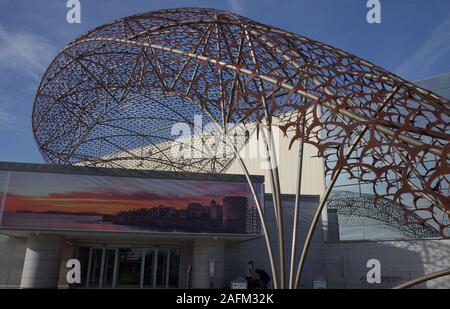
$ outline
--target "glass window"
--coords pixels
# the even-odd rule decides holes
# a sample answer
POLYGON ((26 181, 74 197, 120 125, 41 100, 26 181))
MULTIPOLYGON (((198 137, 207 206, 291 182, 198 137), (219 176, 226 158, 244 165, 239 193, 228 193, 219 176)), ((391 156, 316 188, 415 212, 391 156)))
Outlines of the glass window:
POLYGON ((91 252, 91 267, 90 276, 88 284, 89 287, 99 287, 100 275, 101 271, 102 257, 102 249, 93 248, 91 252))
POLYGON ((115 249, 105 249, 105 259, 104 263, 103 276, 102 287, 107 287, 111 288, 113 286, 114 270, 115 259, 116 251, 115 249))
POLYGON ((171 249, 170 252, 170 256, 169 277, 169 282, 168 287, 171 288, 178 288, 179 284, 180 261, 181 251, 180 249, 179 249, 171 249))
POLYGON ((82 269, 82 284, 73 286, 85 286, 93 288, 112 288, 116 287, 127 288, 137 288, 141 287, 148 288, 178 288, 179 284, 180 261, 181 249, 162 249, 158 248, 150 249, 128 248, 99 248, 79 247, 77 256, 81 263, 82 269))
POLYGON ((168 257, 168 250, 158 250, 157 259, 157 267, 156 272, 157 270, 156 281, 156 288, 166 288, 167 277, 168 257))
POLYGON ((141 249, 119 249, 118 282, 119 287, 140 287, 141 270, 142 254, 143 253, 141 249))
POLYGON ((144 270, 144 287, 151 288, 155 287, 154 286, 153 281, 154 283, 154 270, 155 254, 155 250, 148 250, 146 253, 145 257, 144 270))
POLYGON ((81 270, 81 283, 79 284, 73 284, 74 288, 75 287, 85 286, 87 281, 87 275, 89 259, 90 248, 86 247, 79 247, 77 251, 77 258, 80 262, 81 270))

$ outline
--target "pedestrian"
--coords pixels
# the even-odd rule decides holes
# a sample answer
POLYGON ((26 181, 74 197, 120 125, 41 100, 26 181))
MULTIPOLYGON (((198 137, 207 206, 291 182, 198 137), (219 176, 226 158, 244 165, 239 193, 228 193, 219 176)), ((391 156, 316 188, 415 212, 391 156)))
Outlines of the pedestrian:
POLYGON ((257 269, 256 268, 255 273, 258 274, 261 285, 263 289, 267 289, 268 287, 268 285, 271 279, 267 272, 261 269, 257 269))
POLYGON ((256 274, 255 271, 254 265, 254 261, 250 260, 252 261, 249 261, 247 269, 246 278, 248 284, 248 288, 252 288, 253 286, 253 279, 254 279, 256 274))

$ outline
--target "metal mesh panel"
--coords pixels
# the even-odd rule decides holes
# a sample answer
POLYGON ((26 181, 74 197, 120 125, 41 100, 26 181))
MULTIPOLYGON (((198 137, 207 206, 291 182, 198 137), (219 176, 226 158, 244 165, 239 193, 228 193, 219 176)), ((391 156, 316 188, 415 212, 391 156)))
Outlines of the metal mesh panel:
MULTIPOLYGON (((47 161, 59 164, 80 164, 92 166, 159 169, 202 172, 223 172, 234 158, 207 154, 199 158, 172 158, 170 151, 176 138, 169 133, 173 123, 183 122, 192 127, 194 115, 202 115, 222 126, 226 123, 271 123, 274 116, 280 121, 282 131, 293 133, 292 143, 300 138, 317 148, 317 154, 324 158, 327 177, 342 171, 347 176, 371 187, 375 200, 382 198, 401 206, 407 220, 414 217, 418 224, 433 223, 444 237, 450 236, 448 219, 450 210, 449 187, 449 129, 450 111, 448 101, 358 57, 319 42, 229 13, 207 9, 173 9, 146 13, 120 19, 86 33, 63 49, 47 70, 38 89, 33 111, 33 128, 39 148, 47 161), (359 150, 347 160, 345 154, 356 141, 359 150)), ((246 142, 245 134, 240 131, 236 138, 237 148, 246 142)))

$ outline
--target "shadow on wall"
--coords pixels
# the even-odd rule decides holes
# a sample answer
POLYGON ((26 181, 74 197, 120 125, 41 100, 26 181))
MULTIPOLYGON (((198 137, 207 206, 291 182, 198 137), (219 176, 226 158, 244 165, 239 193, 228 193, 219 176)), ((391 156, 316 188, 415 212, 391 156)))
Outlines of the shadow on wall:
MULTIPOLYGON (((322 278, 326 280, 328 288, 391 288, 399 284, 433 272, 445 269, 450 267, 450 240, 402 240, 380 241, 355 241, 325 242, 323 236, 325 232, 320 222, 316 231, 305 263, 305 267, 300 286, 304 288, 313 288, 313 279, 322 278), (378 259, 381 264, 381 284, 367 284, 367 273, 370 269, 366 265, 370 259, 378 259)), ((244 277, 250 260, 255 260, 255 268, 261 268, 271 275, 270 265, 264 239, 262 238, 238 243, 229 241, 226 245, 226 262, 225 279, 227 284, 237 277, 244 277)), ((319 201, 318 197, 311 197, 303 196, 301 202, 299 239, 296 262, 301 249, 314 212, 318 205, 319 201)), ((285 218, 286 265, 286 277, 289 278, 289 268, 291 247, 293 207, 294 200, 293 196, 283 196, 283 205, 285 218)), ((422 288, 450 288, 450 275, 416 286, 422 288)), ((270 198, 266 195, 265 210, 269 229, 275 236, 275 229, 272 205, 270 198)), ((277 251, 277 243, 273 237, 273 251, 277 251)))
MULTIPOLYGON (((435 272, 450 267, 450 240, 400 240, 398 241, 373 241, 326 243, 324 245, 326 249, 326 263, 328 288, 391 288, 401 283, 409 281, 429 273, 435 272), (376 259, 380 261, 381 267, 381 283, 369 284, 367 281, 367 273, 370 269, 365 265, 369 259, 376 259)), ((416 288, 450 288, 450 277, 447 276, 416 286, 416 288)))
MULTIPOLYGON (((249 240, 241 242, 228 242, 226 245, 226 264, 225 279, 227 284, 238 277, 245 277, 247 270, 249 261, 253 260, 255 263, 255 269, 259 268, 265 270, 272 277, 269 259, 264 238, 260 237, 259 239, 249 240)), ((314 235, 307 258, 305 262, 305 267, 300 286, 304 288, 312 288, 314 278, 326 278, 326 270, 324 266, 324 255, 323 244, 324 242, 321 222, 319 222, 316 232, 314 235)), ((297 252, 295 260, 297 264, 307 231, 312 220, 313 215, 319 204, 319 196, 302 196, 300 203, 300 222, 299 226, 297 252)), ((292 237, 294 195, 283 195, 282 198, 283 207, 286 260, 286 276, 288 282, 289 279, 290 261, 292 237)), ((268 228, 271 234, 273 250, 275 257, 275 264, 278 268, 278 261, 277 257, 278 247, 278 243, 276 237, 276 228, 271 195, 266 195, 265 200, 265 212, 268 228)), ((268 287, 272 286, 272 279, 268 287)))
POLYGON ((21 280, 23 264, 24 264, 24 259, 27 246, 27 238, 15 238, 0 234, 0 289, 9 288, 19 288, 21 280))

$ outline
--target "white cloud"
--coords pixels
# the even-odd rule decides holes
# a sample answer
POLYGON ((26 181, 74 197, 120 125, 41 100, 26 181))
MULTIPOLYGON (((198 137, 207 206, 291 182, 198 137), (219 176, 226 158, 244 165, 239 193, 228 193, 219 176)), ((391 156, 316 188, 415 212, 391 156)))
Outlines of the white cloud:
POLYGON ((436 62, 443 57, 447 57, 450 53, 450 13, 438 26, 434 28, 430 36, 416 52, 406 59, 403 63, 396 71, 398 75, 407 75, 412 74, 423 77, 428 74, 429 71, 436 62))
POLYGON ((17 118, 10 113, 5 110, 0 108, 0 132, 14 130, 16 122, 17 122, 17 118))
POLYGON ((243 0, 228 0, 228 7, 230 7, 231 12, 237 13, 237 14, 245 16, 245 10, 242 4, 243 0))
POLYGON ((51 58, 54 54, 55 48, 51 45, 43 38, 37 35, 29 33, 8 31, 0 25, 0 70, 4 70, 7 69, 17 71, 18 73, 27 75, 37 79, 41 76, 44 70, 48 65, 51 58))

